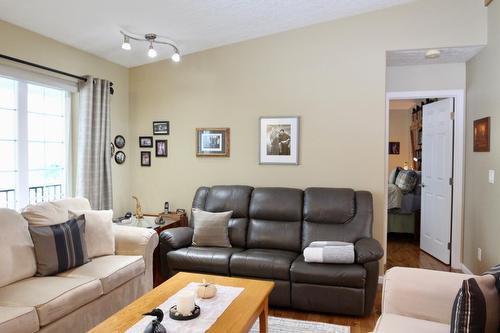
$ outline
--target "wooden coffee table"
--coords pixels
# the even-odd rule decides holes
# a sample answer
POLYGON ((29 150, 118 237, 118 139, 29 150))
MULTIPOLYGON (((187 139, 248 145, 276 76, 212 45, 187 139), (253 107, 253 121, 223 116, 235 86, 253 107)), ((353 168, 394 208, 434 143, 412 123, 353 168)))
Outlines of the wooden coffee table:
POLYGON ((269 295, 274 286, 273 282, 267 281, 217 276, 211 275, 187 273, 181 272, 136 300, 91 330, 92 333, 101 332, 111 333, 112 332, 124 332, 135 324, 143 317, 142 314, 164 303, 167 299, 186 286, 191 282, 200 282, 204 279, 211 283, 228 286, 240 287, 244 288, 240 295, 236 298, 216 321, 207 332, 248 332, 259 317, 260 329, 261 333, 267 332, 268 303, 269 295))

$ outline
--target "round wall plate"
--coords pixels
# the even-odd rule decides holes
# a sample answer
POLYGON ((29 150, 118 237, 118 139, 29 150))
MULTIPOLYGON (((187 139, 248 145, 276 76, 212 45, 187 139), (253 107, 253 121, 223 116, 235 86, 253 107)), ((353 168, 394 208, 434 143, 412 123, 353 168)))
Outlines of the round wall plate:
POLYGON ((115 160, 117 164, 123 164, 125 162, 126 156, 124 152, 122 151, 117 151, 115 155, 115 160))
POLYGON ((115 146, 119 149, 122 149, 125 145, 125 138, 121 135, 117 135, 114 140, 114 142, 115 146))

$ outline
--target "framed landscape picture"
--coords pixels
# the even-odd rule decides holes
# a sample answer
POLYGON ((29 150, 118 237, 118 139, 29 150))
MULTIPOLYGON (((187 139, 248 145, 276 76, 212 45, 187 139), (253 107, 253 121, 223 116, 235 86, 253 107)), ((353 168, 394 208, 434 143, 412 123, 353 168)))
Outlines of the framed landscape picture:
POLYGON ((260 143, 259 164, 286 164, 299 165, 299 117, 260 117, 260 143))
POLYGON ((153 134, 156 135, 169 135, 169 121, 154 121, 153 124, 153 134))
POLYGON ((224 157, 230 157, 230 128, 196 128, 196 156, 199 157, 205 156, 224 157))
POLYGON ((473 152, 490 152, 490 117, 486 117, 481 119, 475 120, 473 126, 473 152))

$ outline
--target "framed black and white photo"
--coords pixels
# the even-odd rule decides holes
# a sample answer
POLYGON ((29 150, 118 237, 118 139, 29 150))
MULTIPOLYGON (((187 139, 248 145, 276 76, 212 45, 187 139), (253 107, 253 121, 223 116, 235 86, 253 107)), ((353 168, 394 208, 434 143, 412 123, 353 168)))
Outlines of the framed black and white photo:
POLYGON ((400 142, 389 142, 388 151, 390 155, 399 155, 400 153, 400 142))
POLYGON ((290 164, 295 165, 299 164, 299 117, 260 117, 260 153, 259 160, 260 164, 290 164))
POLYGON ((156 135, 169 135, 169 121, 154 121, 153 124, 153 134, 156 135))
POLYGON ((151 136, 140 136, 139 139, 139 147, 144 148, 152 148, 153 146, 153 137, 151 136))
POLYGON ((114 140, 114 145, 115 143, 116 148, 120 149, 124 148, 125 144, 125 138, 121 135, 117 135, 114 140))
POLYGON ((151 166, 151 152, 147 151, 141 151, 141 166, 151 166))
POLYGON ((167 140, 156 140, 155 143, 155 156, 158 157, 166 157, 168 156, 167 145, 167 140))
POLYGON ((114 157, 117 164, 123 164, 125 162, 126 156, 124 152, 122 151, 117 151, 114 157))
POLYGON ((196 156, 199 157, 203 156, 226 157, 230 156, 230 128, 196 128, 196 156))

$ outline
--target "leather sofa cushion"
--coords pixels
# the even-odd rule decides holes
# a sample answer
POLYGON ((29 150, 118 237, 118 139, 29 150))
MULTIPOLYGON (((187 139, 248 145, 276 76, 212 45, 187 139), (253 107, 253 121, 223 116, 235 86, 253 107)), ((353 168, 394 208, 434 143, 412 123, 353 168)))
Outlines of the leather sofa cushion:
POLYGON ((7 286, 0 288, 0 306, 14 306, 35 307, 40 322, 40 326, 44 326, 61 318, 82 306, 93 301, 102 295, 102 287, 100 281, 96 279, 88 277, 74 277, 70 278, 62 277, 53 276, 49 277, 35 277, 16 282, 7 286))
POLYGON ((36 310, 32 307, 8 307, 0 306, 0 332, 4 332, 6 333, 10 332, 21 333, 33 333, 39 331, 39 324, 37 315, 36 310))
POLYGON ((233 218, 249 217, 248 212, 251 193, 253 188, 248 186, 212 186, 207 195, 204 210, 211 212, 218 212, 233 211, 233 218))
POLYGON ((286 188, 257 188, 253 190, 251 197, 249 213, 251 219, 281 221, 302 221, 303 191, 298 189, 286 188))
POLYGON ((355 194, 354 190, 350 189, 320 188, 307 188, 304 192, 304 221, 319 223, 341 224, 345 223, 354 217, 356 210, 355 194))
POLYGON ((376 326, 374 333, 398 333, 402 332, 409 333, 419 333, 423 332, 428 333, 450 333, 450 325, 445 324, 441 323, 424 320, 393 314, 388 313, 384 313, 379 319, 376 326))
POLYGON ((289 222, 262 220, 257 220, 251 219, 248 227, 247 244, 247 248, 263 248, 283 250, 296 252, 300 252, 301 238, 301 221, 289 222))
POLYGON ((4 286, 17 281, 34 276, 36 272, 36 263, 33 243, 28 230, 28 223, 20 214, 13 210, 7 209, 0 209, 0 287, 4 286))
POLYGON ((292 283, 305 283, 332 286, 359 288, 364 288, 366 279, 366 271, 363 266, 355 264, 333 264, 311 263, 305 263, 303 255, 300 255, 293 263, 290 271, 292 283))
POLYGON ((103 294, 107 294, 113 290, 137 276, 144 273, 145 269, 145 264, 142 256, 109 255, 95 258, 90 262, 84 265, 57 275, 59 276, 72 278, 73 277, 89 277, 99 279, 102 285, 103 294))
POLYGON ((289 251, 266 249, 250 249, 245 251, 233 254, 230 261, 230 269, 231 275, 241 276, 245 276, 261 278, 277 280, 284 280, 289 281, 290 277, 290 267, 292 263, 299 254, 289 251))
POLYGON ((229 275, 229 262, 232 255, 239 252, 243 251, 242 249, 233 247, 229 248, 201 247, 190 247, 168 252, 167 257, 169 266, 172 270, 181 271, 199 272, 225 275, 229 275))

